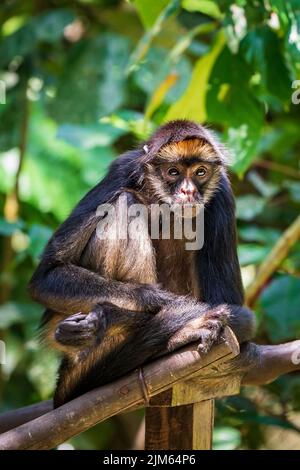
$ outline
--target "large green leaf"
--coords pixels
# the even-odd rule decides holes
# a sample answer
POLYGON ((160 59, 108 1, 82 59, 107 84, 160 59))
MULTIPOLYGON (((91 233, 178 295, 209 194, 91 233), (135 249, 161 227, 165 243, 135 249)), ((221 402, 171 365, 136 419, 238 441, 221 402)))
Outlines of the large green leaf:
POLYGON ((0 44, 0 67, 6 65, 16 57, 24 57, 33 52, 34 49, 39 41, 51 43, 55 42, 61 39, 64 32, 64 28, 74 20, 75 16, 73 12, 61 9, 56 11, 52 11, 33 17, 22 27, 12 34, 3 38, 0 44))
POLYGON ((170 0, 154 0, 156 1, 148 0, 132 0, 137 10, 143 24, 146 28, 150 28, 155 22, 158 16, 168 4, 170 0))
POLYGON ((49 105, 51 116, 61 123, 94 123, 102 116, 112 113, 123 104, 125 97, 125 91, 126 83, 124 71, 129 55, 129 42, 123 37, 110 33, 105 33, 93 39, 84 41, 74 46, 68 57, 64 72, 59 79, 56 96, 49 105))
POLYGON ((263 123, 263 107, 256 98, 251 87, 250 81, 253 73, 251 69, 240 54, 232 55, 226 47, 219 56, 212 70, 210 80, 210 87, 207 94, 207 106, 208 120, 223 125, 225 130, 225 137, 229 147, 233 151, 232 167, 235 172, 241 175, 246 171, 256 156, 256 151, 263 123))
POLYGON ((285 53, 285 57, 291 69, 298 79, 300 76, 300 5, 298 0, 270 0, 270 4, 272 11, 276 14, 280 24, 281 30, 281 36, 284 36, 285 53))
POLYGON ((265 322, 268 333, 272 341, 277 342, 292 340, 298 338, 300 334, 300 318, 299 314, 300 296, 300 279, 290 276, 281 276, 272 281, 270 285, 264 290, 260 299, 260 305, 264 313, 265 322))
POLYGON ((217 2, 210 0, 182 0, 182 7, 188 11, 191 12, 199 12, 212 17, 213 18, 220 19, 222 18, 222 14, 217 3, 217 2))
POLYGON ((170 120, 184 118, 193 119, 200 122, 204 122, 207 117, 207 107, 206 103, 207 99, 207 94, 211 71, 214 64, 217 58, 224 46, 225 42, 224 36, 220 32, 211 50, 196 62, 190 82, 185 92, 175 104, 171 106, 164 120, 170 120))
POLYGON ((154 23, 142 37, 139 41, 137 45, 130 56, 127 66, 126 71, 126 75, 128 75, 134 71, 138 66, 149 50, 151 44, 154 39, 161 31, 164 25, 165 21, 175 13, 179 9, 180 5, 180 0, 169 0, 166 6, 162 11, 157 17, 154 22, 154 23))
POLYGON ((29 143, 20 181, 20 197, 23 202, 29 203, 43 213, 53 213, 58 220, 64 220, 74 206, 89 189, 105 175, 108 166, 116 155, 112 148, 107 146, 90 149, 79 149, 56 138, 57 128, 53 120, 47 119, 39 106, 35 106, 32 111, 29 143))
POLYGON ((290 101, 291 91, 291 78, 290 73, 285 63, 281 50, 282 49, 277 35, 266 26, 265 26, 249 32, 243 40, 241 44, 241 52, 259 76, 257 87, 257 91, 261 94, 264 99, 268 100, 268 95, 272 95, 282 102, 290 101))
POLYGON ((171 74, 175 76, 176 80, 172 87, 169 89, 164 98, 164 102, 168 104, 175 102, 184 92, 188 85, 192 70, 190 62, 185 57, 179 58, 176 64, 172 64, 166 59, 168 51, 165 49, 154 47, 148 52, 145 60, 133 74, 133 80, 139 87, 149 95, 153 95, 163 81, 171 74))

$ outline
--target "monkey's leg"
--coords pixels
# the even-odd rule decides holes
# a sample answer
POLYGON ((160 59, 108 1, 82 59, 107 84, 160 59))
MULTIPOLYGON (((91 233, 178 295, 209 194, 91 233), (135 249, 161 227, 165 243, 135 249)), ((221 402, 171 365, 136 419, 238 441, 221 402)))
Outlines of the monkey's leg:
POLYGON ((77 348, 77 355, 64 361, 60 370, 60 378, 55 396, 55 405, 57 406, 89 390, 118 378, 153 358, 174 350, 194 341, 201 341, 201 350, 207 351, 219 337, 229 317, 229 309, 225 306, 211 308, 207 305, 186 299, 181 305, 170 305, 155 316, 145 313, 121 309, 111 304, 100 305, 92 312, 90 320, 72 316, 59 324, 55 335, 56 339, 73 348, 77 348), (83 335, 83 339, 75 337, 83 335), (90 334, 94 330, 94 335, 90 334))

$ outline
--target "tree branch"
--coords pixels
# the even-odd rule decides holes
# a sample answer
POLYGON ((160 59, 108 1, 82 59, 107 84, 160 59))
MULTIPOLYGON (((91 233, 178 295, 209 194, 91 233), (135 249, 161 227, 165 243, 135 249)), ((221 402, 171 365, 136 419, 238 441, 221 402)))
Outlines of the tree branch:
POLYGON ((249 306, 253 305, 261 290, 272 275, 277 269, 287 255, 292 246, 300 239, 300 216, 298 216, 294 222, 290 226, 283 234, 277 242, 269 254, 259 268, 254 281, 248 288, 246 292, 246 302, 249 306))
MULTIPOLYGON (((0 440, 0 449, 6 450, 13 449, 50 449, 115 414, 148 405, 145 395, 145 386, 149 399, 183 381, 189 384, 193 383, 202 389, 202 399, 207 399, 216 396, 216 383, 223 384, 223 388, 218 390, 218 396, 225 396, 228 389, 228 384, 233 383, 245 385, 258 385, 271 382, 281 375, 287 373, 300 370, 300 340, 280 345, 266 346, 249 343, 242 345, 240 355, 236 340, 230 330, 226 328, 226 336, 224 342, 215 346, 206 356, 200 357, 196 343, 143 367, 144 386, 142 386, 139 373, 136 371, 117 381, 89 392, 55 410, 48 412, 51 408, 51 402, 46 402, 2 415, 0 419, 0 428, 7 428, 11 425, 16 425, 28 419, 33 420, 1 435, 0 440), (42 416, 35 418, 45 412, 42 416)), ((237 385, 234 393, 239 393, 237 385)))
POLYGON ((151 397, 168 389, 175 384, 192 376, 207 368, 234 357, 239 354, 239 346, 231 330, 226 328, 224 341, 220 344, 215 345, 207 355, 201 357, 196 343, 186 348, 157 360, 143 367, 143 373, 141 378, 140 369, 112 383, 91 391, 46 414, 1 435, 0 440, 0 450, 50 449, 72 437, 88 429, 98 423, 118 413, 127 411, 133 407, 141 407, 146 405, 151 397))

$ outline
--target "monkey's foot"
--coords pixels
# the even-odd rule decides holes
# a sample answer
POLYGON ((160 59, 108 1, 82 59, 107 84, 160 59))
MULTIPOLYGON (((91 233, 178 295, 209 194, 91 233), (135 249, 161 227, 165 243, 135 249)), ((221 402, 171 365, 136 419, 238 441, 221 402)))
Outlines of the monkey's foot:
POLYGON ((226 305, 220 305, 220 306, 213 308, 206 313, 204 315, 189 322, 181 329, 174 334, 170 339, 167 346, 168 351, 173 351, 192 342, 200 342, 198 349, 201 352, 205 353, 209 351, 213 344, 219 341, 225 326, 227 325, 230 313, 226 305))
POLYGON ((55 333, 55 338, 59 343, 70 346, 77 347, 87 346, 93 344, 98 338, 98 334, 100 329, 101 311, 98 309, 89 313, 90 314, 77 313, 68 317, 59 323, 55 333))

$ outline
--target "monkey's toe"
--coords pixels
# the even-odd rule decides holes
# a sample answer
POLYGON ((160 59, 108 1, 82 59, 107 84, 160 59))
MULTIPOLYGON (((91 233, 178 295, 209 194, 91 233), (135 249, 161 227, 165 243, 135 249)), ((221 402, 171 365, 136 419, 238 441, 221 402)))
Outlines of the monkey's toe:
POLYGON ((199 331, 199 335, 200 343, 198 347, 199 352, 206 353, 210 350, 212 346, 220 341, 222 334, 227 323, 227 312, 223 315, 218 316, 215 318, 211 317, 205 321, 204 320, 203 326, 199 331))

